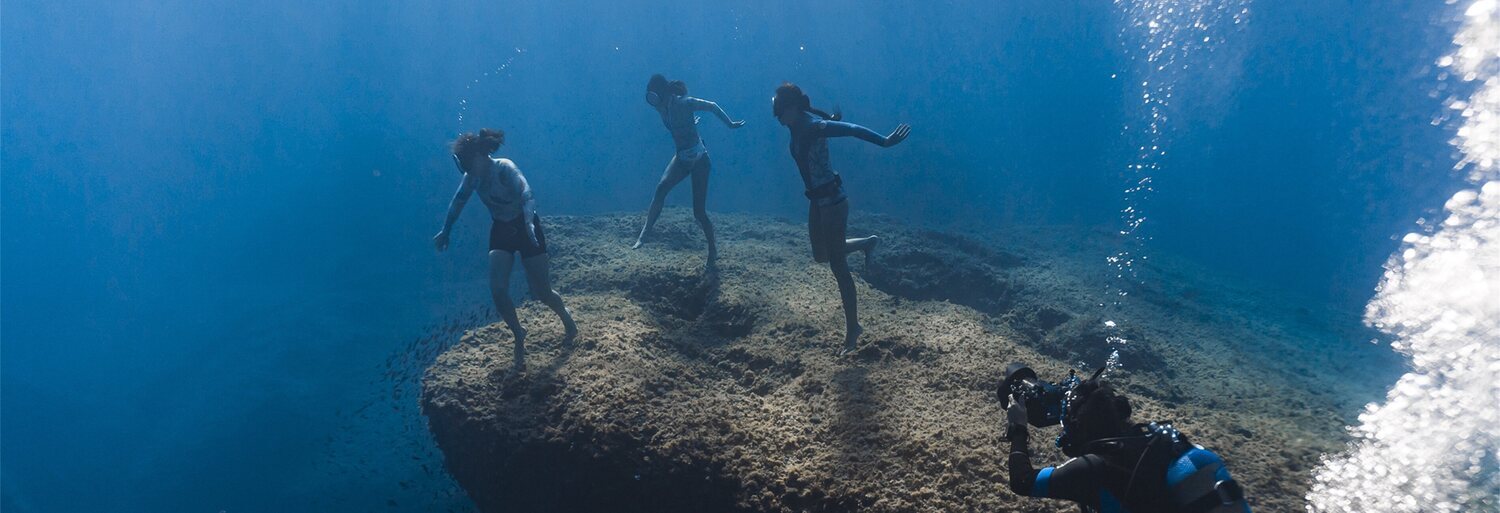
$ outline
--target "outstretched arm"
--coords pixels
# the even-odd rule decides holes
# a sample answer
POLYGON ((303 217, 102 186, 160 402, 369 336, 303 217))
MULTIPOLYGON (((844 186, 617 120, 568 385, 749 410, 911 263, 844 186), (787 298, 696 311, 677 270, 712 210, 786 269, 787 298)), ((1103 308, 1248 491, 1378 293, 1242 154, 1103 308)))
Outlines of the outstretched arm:
POLYGON ((434 243, 439 251, 445 250, 448 245, 450 231, 460 214, 473 191, 473 181, 470 174, 465 174, 458 189, 451 200, 442 230, 434 238, 434 243))
POLYGON ((717 116, 725 125, 731 128, 738 128, 744 125, 745 121, 741 120, 737 121, 732 119, 719 105, 711 101, 691 97, 684 100, 691 105, 694 111, 706 111, 711 112, 717 116))
POLYGON ((839 121, 826 120, 817 122, 822 125, 821 135, 826 138, 851 136, 884 147, 890 147, 899 143, 907 137, 910 131, 910 126, 906 124, 899 125, 891 134, 883 136, 865 127, 856 124, 839 121))

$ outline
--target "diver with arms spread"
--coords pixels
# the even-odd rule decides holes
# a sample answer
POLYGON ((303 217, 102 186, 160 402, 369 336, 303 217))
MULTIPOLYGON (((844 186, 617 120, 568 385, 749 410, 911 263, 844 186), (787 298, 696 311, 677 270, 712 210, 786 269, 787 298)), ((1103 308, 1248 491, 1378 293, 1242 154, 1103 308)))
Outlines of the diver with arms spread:
POLYGON ((1079 504, 1086 513, 1250 513, 1241 488, 1229 475, 1224 463, 1216 454, 1189 442, 1187 438, 1168 423, 1130 424, 1130 402, 1101 381, 1102 367, 1087 380, 1079 381, 1075 375, 1058 385, 1040 380, 1031 369, 1013 363, 998 393, 1007 413, 1006 436, 1013 444, 1008 459, 1010 490, 1023 496, 1070 500, 1079 504), (1063 430, 1056 443, 1064 454, 1072 458, 1060 465, 1036 469, 1030 463, 1028 424, 1039 427, 1061 423, 1063 430))
POLYGON ((712 112, 730 129, 742 127, 746 122, 734 120, 714 102, 687 96, 687 86, 681 81, 669 81, 661 74, 651 76, 647 85, 646 100, 659 114, 663 123, 672 137, 676 150, 661 178, 647 212, 645 223, 633 248, 641 247, 658 219, 668 193, 686 177, 692 176, 693 208, 694 216, 704 233, 708 249, 707 264, 712 267, 716 262, 717 252, 714 228, 706 212, 706 197, 711 164, 707 151, 698 133, 696 112, 705 111, 712 112))
POLYGON ((532 295, 552 309, 562 320, 568 341, 576 336, 578 330, 560 295, 551 287, 546 241, 529 184, 516 165, 508 159, 490 157, 504 142, 504 132, 487 128, 475 133, 463 133, 452 144, 453 159, 464 177, 450 204, 442 230, 433 239, 438 252, 449 246, 450 231, 471 195, 477 194, 492 216, 489 242, 490 290, 497 311, 514 336, 514 364, 517 369, 524 367, 524 343, 528 332, 520 324, 515 307, 508 294, 509 278, 514 262, 514 253, 520 254, 532 295))
POLYGON ((880 242, 877 236, 852 239, 846 239, 849 202, 844 191, 840 175, 832 170, 829 160, 827 138, 853 137, 884 147, 891 147, 903 141, 911 131, 909 125, 901 124, 891 134, 883 136, 865 127, 840 121, 841 116, 828 114, 811 106, 810 99, 797 85, 786 83, 777 88, 773 100, 773 115, 791 132, 790 151, 805 185, 805 195, 809 200, 809 234, 815 262, 828 262, 837 282, 846 319, 846 336, 843 352, 849 352, 855 349, 863 329, 858 321, 856 289, 846 259, 847 252, 864 251, 868 266, 870 254, 880 242))

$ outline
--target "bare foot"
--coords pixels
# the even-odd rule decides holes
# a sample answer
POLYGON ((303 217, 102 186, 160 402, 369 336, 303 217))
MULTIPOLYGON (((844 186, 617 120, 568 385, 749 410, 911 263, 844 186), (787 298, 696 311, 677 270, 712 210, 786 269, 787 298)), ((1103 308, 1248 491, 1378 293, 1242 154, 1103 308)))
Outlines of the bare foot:
POLYGON ((527 331, 523 328, 519 328, 512 332, 515 338, 514 345, 514 354, 513 367, 517 370, 523 369, 525 365, 525 340, 527 336, 527 331))
POLYGON ((863 329, 861 325, 856 324, 848 329, 846 333, 846 339, 840 355, 847 355, 856 352, 858 345, 858 338, 863 334, 863 329))
POLYGON ((644 242, 643 238, 638 238, 638 240, 633 244, 631 248, 634 249, 639 249, 644 243, 644 242))
POLYGON ((570 343, 575 340, 579 333, 579 331, 575 322, 572 317, 572 313, 571 309, 564 308, 568 315, 562 319, 564 325, 565 331, 564 343, 570 343))

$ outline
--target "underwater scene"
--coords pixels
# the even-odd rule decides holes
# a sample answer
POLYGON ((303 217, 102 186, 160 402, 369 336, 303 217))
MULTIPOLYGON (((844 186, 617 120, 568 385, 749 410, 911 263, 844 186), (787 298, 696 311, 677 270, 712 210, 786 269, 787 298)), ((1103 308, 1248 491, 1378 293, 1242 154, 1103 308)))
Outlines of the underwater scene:
POLYGON ((1500 512, 1500 0, 729 1, 436 1, 2 0, 0 19, 0 512, 49 512, 1213 512, 1500 512))

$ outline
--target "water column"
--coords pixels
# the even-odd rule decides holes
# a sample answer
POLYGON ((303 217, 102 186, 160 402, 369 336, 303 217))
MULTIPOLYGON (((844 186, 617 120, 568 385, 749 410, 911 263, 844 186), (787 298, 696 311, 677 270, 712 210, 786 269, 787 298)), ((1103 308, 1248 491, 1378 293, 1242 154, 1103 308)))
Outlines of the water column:
POLYGON ((1245 22, 1249 13, 1247 0, 1115 0, 1114 4, 1122 16, 1123 23, 1119 37, 1132 68, 1111 78, 1127 80, 1136 109, 1126 111, 1134 121, 1123 125, 1121 134, 1131 152, 1121 171, 1123 188, 1118 235, 1122 238, 1121 248, 1105 259, 1113 274, 1105 289, 1105 300, 1099 305, 1105 308, 1110 344, 1115 350, 1106 364, 1113 368, 1118 362, 1118 352, 1128 344, 1119 321, 1111 318, 1118 316, 1118 306, 1141 279, 1136 268, 1150 257, 1144 250, 1151 238, 1147 225, 1150 199, 1154 192, 1153 177, 1160 171, 1167 156, 1173 105, 1176 84, 1190 81, 1201 90, 1230 85, 1207 79, 1215 75, 1234 75, 1238 62, 1228 63, 1213 56, 1229 34, 1245 22))
POLYGON ((1410 357, 1412 369, 1388 392, 1385 403, 1369 405, 1351 430, 1354 440, 1343 454, 1325 455, 1308 497, 1310 512, 1500 512, 1500 1, 1475 0, 1454 6, 1463 19, 1454 40, 1455 50, 1437 63, 1446 71, 1438 79, 1461 82, 1470 95, 1450 99, 1447 106, 1458 115, 1459 126, 1451 144, 1463 157, 1459 166, 1474 187, 1454 194, 1445 205, 1446 218, 1430 232, 1406 234, 1401 250, 1390 258, 1374 299, 1367 305, 1365 322, 1396 337, 1394 348, 1410 357))

